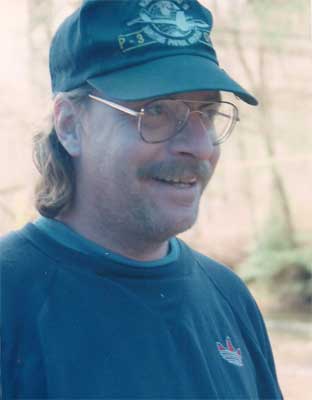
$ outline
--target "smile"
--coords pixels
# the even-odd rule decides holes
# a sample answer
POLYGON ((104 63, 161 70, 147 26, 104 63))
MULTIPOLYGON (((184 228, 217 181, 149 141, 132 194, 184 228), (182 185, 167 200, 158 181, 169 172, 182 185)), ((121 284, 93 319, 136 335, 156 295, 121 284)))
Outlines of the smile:
POLYGON ((194 177, 190 178, 170 178, 172 177, 164 178, 160 178, 156 177, 152 179, 162 183, 179 187, 185 187, 185 188, 194 186, 197 182, 197 178, 194 177))

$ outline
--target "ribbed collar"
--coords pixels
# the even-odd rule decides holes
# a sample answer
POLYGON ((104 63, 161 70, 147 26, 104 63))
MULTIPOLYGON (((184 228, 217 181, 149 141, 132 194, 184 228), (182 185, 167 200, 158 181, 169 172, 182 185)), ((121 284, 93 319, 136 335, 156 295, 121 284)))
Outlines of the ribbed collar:
POLYGON ((160 259, 151 261, 146 261, 144 262, 135 260, 125 257, 122 255, 111 251, 102 247, 96 243, 84 237, 65 224, 57 220, 41 217, 34 221, 34 225, 53 239, 58 242, 77 251, 79 251, 87 255, 96 255, 105 256, 119 263, 129 265, 141 267, 153 267, 168 264, 178 260, 180 250, 176 238, 171 238, 169 242, 169 253, 164 257, 160 259))
POLYGON ((105 255, 96 253, 88 254, 73 249, 53 239, 32 223, 28 223, 19 233, 41 252, 58 263, 64 268, 68 268, 72 270, 77 268, 87 273, 95 273, 99 275, 105 276, 141 279, 168 279, 183 278, 191 272, 191 265, 193 262, 192 251, 184 242, 179 239, 175 239, 179 250, 179 255, 176 260, 163 264, 160 260, 158 265, 154 265, 153 268, 143 268, 140 266, 126 264, 105 255))

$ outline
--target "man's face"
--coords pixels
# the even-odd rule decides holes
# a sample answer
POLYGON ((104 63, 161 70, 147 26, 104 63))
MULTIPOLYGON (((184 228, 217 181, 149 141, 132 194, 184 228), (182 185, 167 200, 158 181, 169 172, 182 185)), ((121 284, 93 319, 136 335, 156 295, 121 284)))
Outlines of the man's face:
MULTIPOLYGON (((219 146, 214 146, 211 139, 202 126, 199 113, 192 113, 187 124, 181 132, 166 142, 154 144, 144 142, 137 129, 137 118, 116 110, 95 101, 90 100, 89 110, 82 118, 82 153, 77 162, 77 193, 88 203, 89 215, 96 219, 98 223, 115 230, 121 230, 125 234, 161 242, 191 227, 196 222, 201 194, 213 174, 220 155, 219 146), (191 183, 176 183, 180 181, 191 183)), ((219 98, 216 92, 192 92, 170 97, 179 99, 205 101, 219 98)), ((123 105, 139 111, 146 102, 124 102, 123 105)))

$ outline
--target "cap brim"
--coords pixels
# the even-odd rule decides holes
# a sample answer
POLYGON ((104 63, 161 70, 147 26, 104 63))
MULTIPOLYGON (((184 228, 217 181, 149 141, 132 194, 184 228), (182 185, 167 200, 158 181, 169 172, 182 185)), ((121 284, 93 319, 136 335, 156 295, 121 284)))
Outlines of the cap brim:
POLYGON ((193 55, 186 54, 160 58, 128 68, 121 69, 112 73, 101 76, 90 78, 87 82, 96 89, 112 99, 128 101, 143 100, 167 95, 193 91, 219 91, 232 92, 248 104, 253 105, 257 105, 258 101, 229 76, 224 70, 219 68, 218 65, 206 58, 193 55))

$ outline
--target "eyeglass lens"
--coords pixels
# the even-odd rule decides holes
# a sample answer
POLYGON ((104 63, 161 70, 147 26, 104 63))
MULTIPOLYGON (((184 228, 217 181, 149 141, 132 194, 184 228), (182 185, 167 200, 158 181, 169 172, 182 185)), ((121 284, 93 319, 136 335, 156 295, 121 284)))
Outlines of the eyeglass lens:
POLYGON ((141 118, 140 125, 141 134, 146 141, 151 142, 159 142, 167 140, 181 131, 187 122, 191 112, 198 112, 203 125, 211 135, 215 144, 221 143, 230 133, 236 121, 235 114, 235 108, 231 103, 223 102, 198 102, 199 106, 195 111, 191 111, 187 103, 181 100, 168 99, 166 100, 155 100, 144 107, 144 113, 141 118))

